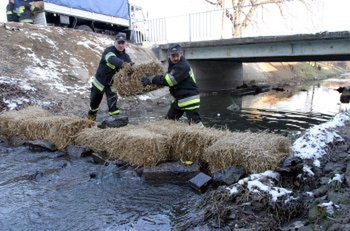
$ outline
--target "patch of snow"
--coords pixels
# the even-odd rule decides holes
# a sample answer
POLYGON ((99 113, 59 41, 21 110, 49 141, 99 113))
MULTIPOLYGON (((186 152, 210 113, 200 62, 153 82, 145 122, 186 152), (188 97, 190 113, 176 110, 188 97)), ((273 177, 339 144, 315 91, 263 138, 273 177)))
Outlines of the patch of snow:
POLYGON ((30 53, 28 54, 27 54, 31 59, 33 63, 39 65, 43 66, 43 62, 34 54, 36 53, 30 53))
POLYGON ((24 50, 28 50, 32 52, 33 52, 31 48, 27 48, 20 45, 17 45, 18 47, 24 50))
POLYGON ((27 103, 30 101, 27 99, 22 97, 20 98, 14 99, 10 99, 8 100, 4 99, 3 102, 7 104, 7 106, 10 110, 14 110, 15 109, 20 105, 25 104, 23 103, 27 103))
POLYGON ((105 48, 96 43, 91 41, 92 40, 84 40, 86 41, 81 41, 77 42, 77 45, 84 46, 84 47, 89 49, 95 52, 96 53, 100 54, 105 48))
POLYGON ((329 144, 339 141, 343 141, 342 137, 333 130, 338 127, 343 126, 346 121, 350 120, 350 116, 349 112, 344 112, 336 115, 332 120, 322 124, 313 127, 307 130, 304 135, 297 139, 294 143, 292 148, 295 155, 303 159, 313 159, 315 167, 320 165, 318 159, 322 157, 327 151, 329 144))
POLYGON ((27 80, 20 79, 3 76, 0 76, 0 83, 3 83, 17 86, 23 90, 26 91, 36 91, 36 88, 32 87, 27 81, 27 80))
POLYGON ((114 41, 115 40, 111 37, 101 36, 97 36, 95 39, 97 42, 98 43, 105 47, 112 45, 113 45, 114 41))
POLYGON ((265 192, 269 194, 271 197, 273 202, 276 202, 278 198, 292 193, 292 191, 284 188, 278 187, 274 187, 274 181, 278 180, 280 175, 276 172, 269 170, 262 173, 256 174, 252 174, 249 176, 241 180, 230 188, 228 188, 231 194, 235 194, 239 192, 238 188, 242 186, 246 186, 249 191, 253 193, 265 192))
POLYGON ((148 100, 146 99, 151 99, 151 97, 147 95, 141 95, 137 97, 139 98, 139 99, 143 101, 148 100))
POLYGON ((305 172, 310 176, 314 176, 314 174, 310 167, 308 165, 304 165, 303 167, 303 171, 305 172))
POLYGON ((278 198, 292 193, 293 192, 284 188, 278 187, 273 187, 269 192, 269 193, 272 197, 272 201, 275 202, 276 202, 278 198))
POLYGON ((314 195, 314 193, 312 192, 305 192, 306 195, 310 197, 313 197, 314 195))
POLYGON ((30 79, 37 82, 40 81, 40 83, 46 85, 52 90, 56 90, 62 93, 69 93, 69 92, 62 82, 61 76, 58 70, 57 66, 52 60, 48 60, 45 66, 47 67, 43 68, 31 66, 30 66, 25 69, 25 71, 29 76, 30 79))
POLYGON ((335 176, 331 179, 329 179, 328 184, 332 183, 333 182, 337 181, 341 183, 343 182, 343 175, 341 174, 335 174, 335 176))
POLYGON ((237 188, 238 187, 233 186, 232 188, 227 188, 229 191, 231 195, 237 194, 239 192, 237 188))
POLYGON ((259 191, 255 189, 258 189, 262 191, 266 191, 265 192, 269 190, 270 189, 269 186, 263 184, 258 180, 251 180, 253 181, 248 181, 247 185, 247 189, 248 187, 249 191, 254 192, 259 192, 259 191))
POLYGON ((34 40, 38 40, 42 43, 46 42, 47 43, 50 45, 56 50, 58 49, 54 41, 52 40, 47 36, 41 33, 37 33, 33 32, 35 33, 31 33, 28 37, 34 40))
POLYGON ((288 196, 288 198, 283 202, 286 204, 294 200, 296 200, 300 198, 298 197, 288 196))
POLYGON ((335 204, 331 201, 327 203, 324 203, 320 204, 317 206, 325 208, 326 212, 331 215, 335 214, 334 213, 334 208, 337 209, 341 208, 340 207, 340 206, 335 204))

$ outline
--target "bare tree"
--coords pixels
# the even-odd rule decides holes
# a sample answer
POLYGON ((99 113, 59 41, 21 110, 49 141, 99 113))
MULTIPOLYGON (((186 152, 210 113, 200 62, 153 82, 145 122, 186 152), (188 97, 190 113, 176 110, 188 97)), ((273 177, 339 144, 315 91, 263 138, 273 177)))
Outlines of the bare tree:
MULTIPOLYGON (((242 32, 248 25, 252 24, 253 17, 257 10, 267 4, 273 4, 278 6, 281 15, 285 14, 284 13, 286 1, 287 3, 291 0, 231 0, 232 8, 227 8, 225 2, 227 0, 203 0, 213 5, 219 6, 223 9, 226 16, 232 23, 233 27, 232 32, 233 37, 241 37, 242 32)), ((307 7, 307 3, 313 0, 294 0, 303 3, 307 7)))

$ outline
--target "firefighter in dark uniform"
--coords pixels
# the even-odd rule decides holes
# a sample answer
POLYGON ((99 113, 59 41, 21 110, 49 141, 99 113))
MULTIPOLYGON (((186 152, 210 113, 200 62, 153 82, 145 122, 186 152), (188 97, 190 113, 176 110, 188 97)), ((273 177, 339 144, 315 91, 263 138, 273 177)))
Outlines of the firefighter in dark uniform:
POLYGON ((179 44, 172 44, 169 46, 168 53, 169 58, 168 62, 169 64, 167 73, 164 75, 146 76, 142 78, 142 82, 145 87, 150 84, 154 84, 162 86, 168 86, 171 94, 175 99, 172 103, 170 108, 166 116, 166 119, 177 120, 185 113, 188 119, 190 124, 196 124, 200 127, 203 127, 199 113, 200 102, 200 98, 199 91, 194 74, 187 60, 183 56, 182 49, 179 44))
POLYGON ((32 1, 28 0, 21 0, 18 7, 18 12, 19 22, 22 23, 28 24, 32 24, 34 23, 33 16, 34 18, 33 12, 35 9, 36 8, 29 3, 32 1))
POLYGON ((96 73, 93 79, 92 84, 90 102, 90 109, 88 113, 88 119, 95 121, 98 110, 104 94, 105 93, 107 97, 107 103, 109 110, 109 115, 112 116, 118 115, 120 112, 117 106, 117 94, 116 89, 111 88, 113 77, 115 73, 119 71, 123 65, 130 65, 132 64, 131 60, 129 56, 125 51, 126 41, 126 34, 121 32, 116 35, 116 40, 114 45, 106 48, 103 53, 96 73))
POLYGON ((9 0, 9 2, 6 8, 7 20, 9 22, 18 22, 18 18, 17 13, 15 7, 14 0, 9 0))

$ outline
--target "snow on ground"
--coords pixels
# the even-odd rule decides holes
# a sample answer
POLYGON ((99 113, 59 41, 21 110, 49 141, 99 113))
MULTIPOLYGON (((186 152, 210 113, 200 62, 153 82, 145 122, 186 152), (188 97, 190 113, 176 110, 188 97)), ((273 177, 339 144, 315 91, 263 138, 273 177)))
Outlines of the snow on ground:
POLYGON ((229 191, 231 195, 239 193, 242 189, 242 188, 246 188, 252 193, 257 193, 264 192, 270 195, 273 202, 276 202, 279 198, 284 197, 286 197, 285 201, 286 203, 293 199, 293 198, 289 196, 292 192, 293 191, 280 187, 276 187, 274 186, 275 182, 279 179, 279 174, 276 172, 269 170, 259 174, 252 174, 246 178, 242 179, 232 187, 231 188, 227 188, 229 191))
POLYGON ((60 67, 62 66, 60 62, 50 59, 41 59, 33 52, 28 54, 32 61, 33 65, 25 68, 24 72, 28 74, 29 79, 34 82, 39 82, 44 85, 48 86, 50 90, 55 90, 61 93, 69 94, 72 93, 83 94, 88 91, 88 84, 84 84, 81 86, 77 85, 71 86, 64 84, 63 75, 65 69, 60 67))
POLYGON ((328 185, 329 184, 333 182, 338 182, 342 183, 343 179, 343 175, 341 174, 335 174, 335 176, 331 179, 328 181, 328 185))
MULTIPOLYGON (((308 159, 313 160, 313 165, 320 168, 320 163, 319 159, 327 153, 330 144, 343 141, 343 138, 335 132, 335 128, 339 127, 344 126, 345 122, 350 120, 350 112, 343 112, 338 114, 331 120, 327 122, 313 127, 307 130, 304 135, 297 139, 294 143, 292 148, 295 156, 299 157, 303 159, 308 159)), ((309 175, 313 175, 313 173, 309 166, 304 166, 304 171, 308 173, 309 175)))
MULTIPOLYGON (((338 127, 344 126, 345 122, 350 120, 350 112, 342 112, 337 115, 331 120, 325 123, 313 127, 307 130, 304 135, 295 141, 292 148, 295 156, 305 159, 311 159, 316 167, 320 167, 320 162, 319 160, 323 155, 327 153, 328 147, 331 143, 342 141, 342 137, 336 133, 334 129, 338 127)), ((273 202, 275 202, 281 197, 287 197, 283 202, 287 203, 295 198, 291 195, 293 191, 283 188, 274 186, 279 177, 278 173, 270 170, 259 174, 252 174, 246 178, 242 179, 232 186, 227 188, 231 195, 239 193, 243 188, 247 188, 252 193, 257 193, 264 192, 270 195, 273 202)), ((332 203, 328 204, 325 203, 318 206, 325 207, 329 214, 333 214, 333 209, 338 207, 332 203)), ((336 173, 335 176, 327 182, 330 183, 337 181, 342 182, 343 176, 336 173)), ((310 175, 314 175, 314 174, 309 166, 305 165, 303 170, 310 175)), ((312 193, 309 193, 308 196, 313 197, 312 193)))
POLYGON ((22 97, 15 99, 3 99, 3 102, 6 103, 6 104, 9 109, 9 110, 13 110, 17 108, 17 107, 26 103, 29 103, 30 101, 29 99, 22 97))
POLYGON ((38 40, 42 43, 46 42, 46 43, 50 44, 53 49, 58 50, 58 48, 53 40, 52 40, 47 36, 41 33, 30 32, 26 31, 25 33, 27 34, 28 32, 28 38, 30 38, 34 40, 38 40))
POLYGON ((30 85, 27 81, 27 80, 13 78, 5 76, 0 76, 0 83, 3 83, 17 86, 21 88, 22 90, 27 91, 36 91, 36 89, 30 85))
POLYGON ((86 48, 90 49, 95 52, 99 54, 101 54, 106 47, 109 46, 113 45, 114 42, 113 39, 104 37, 98 37, 95 37, 95 41, 85 38, 81 41, 77 42, 77 45, 83 46, 86 48))
POLYGON ((317 206, 324 208, 326 212, 330 215, 333 215, 334 213, 334 209, 340 209, 340 206, 335 204, 331 201, 329 202, 320 204, 317 206))

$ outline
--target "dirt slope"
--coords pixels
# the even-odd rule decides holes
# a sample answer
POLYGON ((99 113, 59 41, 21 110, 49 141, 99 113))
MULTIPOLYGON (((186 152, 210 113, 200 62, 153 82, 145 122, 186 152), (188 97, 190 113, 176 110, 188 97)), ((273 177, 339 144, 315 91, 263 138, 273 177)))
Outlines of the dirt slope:
MULTIPOLYGON (((0 97, 0 110, 20 108, 28 104, 38 104, 57 112, 60 112, 64 114, 71 113, 79 115, 83 115, 88 108, 90 80, 96 71, 101 54, 105 48, 113 43, 113 38, 108 36, 63 28, 51 27, 45 27, 38 25, 24 25, 13 23, 1 24, 0 25, 0 88, 1 92, 0 97)), ((135 63, 142 63, 151 61, 156 59, 150 51, 130 44, 128 44, 127 51, 135 63)))

